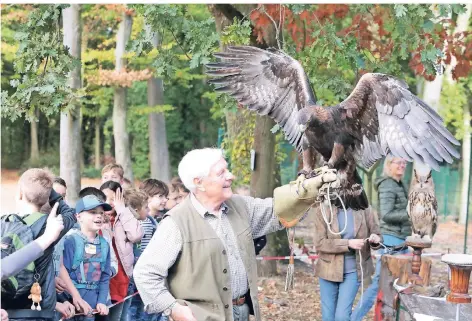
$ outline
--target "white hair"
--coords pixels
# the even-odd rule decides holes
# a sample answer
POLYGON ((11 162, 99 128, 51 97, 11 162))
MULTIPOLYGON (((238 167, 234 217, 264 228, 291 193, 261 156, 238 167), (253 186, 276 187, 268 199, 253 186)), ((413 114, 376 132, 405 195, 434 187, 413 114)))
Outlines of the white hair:
POLYGON ((203 149, 196 149, 188 152, 182 159, 179 164, 178 169, 178 173, 180 178, 187 189, 193 192, 196 188, 194 181, 195 178, 202 178, 208 176, 210 172, 211 167, 217 163, 224 156, 222 150, 217 148, 205 148, 203 149))

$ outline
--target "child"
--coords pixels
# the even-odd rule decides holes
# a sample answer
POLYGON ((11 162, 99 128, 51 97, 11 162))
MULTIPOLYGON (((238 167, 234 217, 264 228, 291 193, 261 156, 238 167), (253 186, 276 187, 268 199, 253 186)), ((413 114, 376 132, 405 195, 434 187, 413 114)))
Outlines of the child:
MULTIPOLYGON (((155 230, 155 227, 151 221, 147 216, 147 197, 145 193, 132 188, 124 189, 124 197, 126 206, 132 211, 135 216, 140 222, 143 228, 144 233, 143 237, 139 243, 135 243, 133 248, 135 257, 135 263, 136 263, 142 251, 148 244, 155 230)), ((141 315, 136 315, 136 310, 142 312, 143 308, 139 295, 138 295, 124 302, 121 320, 123 321, 132 320, 142 320, 141 315)), ((134 294, 137 290, 132 277, 130 279, 127 296, 134 294)))
POLYGON ((171 180, 171 184, 179 186, 178 187, 179 191, 179 195, 182 199, 182 200, 189 195, 190 192, 185 186, 179 177, 175 177, 171 180))
POLYGON ((139 190, 144 192, 148 198, 148 212, 149 216, 150 216, 158 221, 160 220, 162 214, 161 213, 165 208, 168 198, 169 190, 166 184, 159 180, 150 178, 143 181, 140 185, 139 190))
POLYGON ((54 179, 53 188, 57 193, 61 195, 64 200, 66 198, 67 188, 66 182, 60 177, 55 177, 54 179))
POLYGON ((123 167, 118 164, 112 163, 103 167, 101 174, 102 178, 102 184, 108 181, 113 181, 119 183, 120 185, 123 184, 123 180, 124 172, 123 167))
POLYGON ((165 211, 169 211, 170 210, 182 201, 183 197, 180 194, 179 188, 179 184, 175 182, 171 182, 168 186, 169 191, 168 198, 168 199, 165 206, 165 211))
MULTIPOLYGON (((55 279, 61 280, 64 284, 64 289, 57 293, 60 293, 65 290, 72 296, 72 301, 78 310, 85 312, 92 310, 91 306, 81 298, 80 294, 74 286, 72 281, 69 276, 67 270, 62 262, 63 244, 65 242, 59 242, 56 246, 55 253, 60 251, 60 255, 57 255, 58 257, 60 277, 55 279)), ((82 198, 88 195, 92 195, 98 198, 103 204, 106 200, 106 197, 104 193, 95 187, 86 187, 79 192, 79 198, 82 198)), ((104 223, 103 223, 99 233, 108 242, 109 248, 112 248, 112 233, 109 227, 109 220, 104 219, 104 223)), ((118 268, 118 262, 114 251, 110 251, 110 278, 113 278, 117 274, 118 268)), ((70 230, 68 235, 76 231, 78 230, 70 230)), ((108 294, 107 305, 111 300, 108 294)), ((80 231, 80 224, 78 228, 80 231)))
MULTIPOLYGON (((71 208, 63 201, 61 196, 52 189, 54 177, 50 171, 45 169, 33 168, 23 173, 19 180, 17 193, 16 197, 18 212, 21 217, 30 214, 28 218, 32 220, 31 228, 34 239, 43 235, 46 227, 46 223, 47 215, 39 213, 40 208, 48 202, 52 207, 57 201, 57 213, 62 216, 64 228, 59 235, 58 239, 62 238, 73 226, 76 221, 74 209, 71 208)), ((53 320, 55 315, 54 310, 56 303, 55 283, 53 263, 53 252, 57 240, 44 250, 44 254, 35 261, 35 273, 38 279, 34 279, 40 284, 42 301, 40 303, 42 311, 37 311, 31 310, 32 301, 28 298, 29 292, 22 293, 18 295, 13 294, 7 295, 2 291, 2 308, 7 310, 10 320, 53 320)))
MULTIPOLYGON (((121 185, 113 181, 106 181, 100 188, 107 198, 107 202, 112 206, 112 210, 105 214, 109 216, 110 220, 110 225, 113 235, 112 245, 118 260, 118 273, 110 282, 110 291, 112 304, 122 300, 126 297, 129 283, 129 279, 132 275, 133 271, 134 259, 133 244, 141 241, 144 232, 142 227, 138 220, 134 217, 130 209, 126 207, 122 193, 121 185)), ((120 321, 123 307, 123 302, 110 309, 110 321, 120 321)))
MULTIPOLYGON (((88 303, 91 307, 96 309, 98 314, 102 316, 108 315, 108 309, 106 303, 109 291, 110 273, 110 248, 107 241, 98 233, 101 228, 104 221, 104 211, 108 211, 112 209, 110 205, 102 202, 96 197, 91 194, 80 199, 77 203, 76 208, 77 218, 80 225, 80 231, 66 236, 64 246, 63 263, 74 285, 80 294, 81 298, 88 303)), ((89 312, 87 316, 77 316, 74 320, 94 320, 96 319, 89 312)), ((104 320, 98 316, 96 320, 104 320)))
POLYGON ((133 188, 133 186, 132 182, 128 179, 124 177, 123 178, 123 183, 121 184, 124 189, 133 188))

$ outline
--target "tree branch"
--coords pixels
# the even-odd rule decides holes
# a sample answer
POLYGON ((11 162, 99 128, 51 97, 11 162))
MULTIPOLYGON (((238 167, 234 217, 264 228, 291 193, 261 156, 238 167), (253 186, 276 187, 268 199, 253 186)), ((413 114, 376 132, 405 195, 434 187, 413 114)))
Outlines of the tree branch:
MULTIPOLYGON (((232 22, 235 18, 241 21, 244 20, 245 16, 233 6, 230 4, 215 4, 214 7, 224 15, 228 20, 232 22)), ((255 45, 260 48, 264 49, 269 47, 268 46, 264 39, 263 43, 259 43, 254 33, 254 27, 251 23, 251 29, 250 40, 251 44, 255 45)))

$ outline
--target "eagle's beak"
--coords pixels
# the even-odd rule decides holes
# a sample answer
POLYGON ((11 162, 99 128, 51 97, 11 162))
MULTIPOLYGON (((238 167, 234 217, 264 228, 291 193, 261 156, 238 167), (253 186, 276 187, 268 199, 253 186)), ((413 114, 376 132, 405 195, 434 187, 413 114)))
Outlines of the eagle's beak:
POLYGON ((303 131, 304 133, 307 127, 306 125, 302 124, 300 124, 299 127, 299 131, 303 133, 303 131))

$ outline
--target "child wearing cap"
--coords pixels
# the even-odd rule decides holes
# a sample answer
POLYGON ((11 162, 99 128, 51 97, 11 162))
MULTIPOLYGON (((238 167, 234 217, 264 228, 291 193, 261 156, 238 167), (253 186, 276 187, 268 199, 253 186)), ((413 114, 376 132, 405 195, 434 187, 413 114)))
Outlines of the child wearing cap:
POLYGON ((112 209, 110 205, 101 201, 95 195, 88 195, 78 200, 76 207, 77 219, 80 225, 80 231, 67 236, 64 242, 63 263, 74 285, 83 300, 96 310, 98 315, 95 317, 89 313, 87 316, 76 316, 74 320, 104 320, 104 316, 108 315, 108 309, 106 305, 107 299, 109 293, 110 271, 110 247, 108 243, 99 233, 105 219, 104 212, 112 209))

